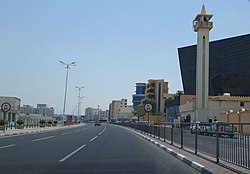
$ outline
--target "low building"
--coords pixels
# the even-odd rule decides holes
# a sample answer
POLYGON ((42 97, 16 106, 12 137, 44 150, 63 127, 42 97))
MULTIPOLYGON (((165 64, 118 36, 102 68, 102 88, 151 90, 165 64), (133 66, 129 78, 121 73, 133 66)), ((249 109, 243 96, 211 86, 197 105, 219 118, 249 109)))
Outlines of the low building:
POLYGON ((16 97, 10 97, 4 96, 0 96, 0 107, 1 105, 0 114, 0 119, 3 119, 9 122, 10 123, 16 122, 17 118, 16 118, 20 111, 20 107, 21 99, 20 99, 16 97), (10 110, 6 112, 5 113, 4 108, 2 108, 2 107, 4 103, 10 106, 10 110))
POLYGON ((40 120, 45 120, 46 122, 49 121, 53 121, 57 119, 54 118, 49 116, 45 116, 38 114, 28 114, 30 115, 24 114, 20 114, 17 116, 17 120, 23 120, 24 122, 24 124, 38 124, 40 120))
POLYGON ((54 108, 52 107, 50 107, 46 104, 37 104, 37 108, 35 108, 32 106, 28 105, 24 105, 21 107, 20 108, 20 113, 25 114, 37 114, 45 116, 53 117, 54 115, 54 108))
POLYGON ((236 129, 238 133, 245 133, 249 134, 250 132, 250 110, 241 109, 239 110, 229 110, 224 112, 219 115, 218 120, 219 121, 229 123, 234 125, 237 129, 236 129))
MULTIPOLYGON (((230 96, 210 96, 209 99, 209 115, 204 115, 203 117, 205 118, 206 122, 210 122, 217 121, 220 114, 226 111, 232 110, 236 110, 237 111, 241 109, 249 109, 250 111, 250 97, 230 96)), ((181 95, 181 104, 179 108, 180 114, 180 120, 182 121, 191 122, 202 121, 195 118, 195 96, 189 95, 181 95)))

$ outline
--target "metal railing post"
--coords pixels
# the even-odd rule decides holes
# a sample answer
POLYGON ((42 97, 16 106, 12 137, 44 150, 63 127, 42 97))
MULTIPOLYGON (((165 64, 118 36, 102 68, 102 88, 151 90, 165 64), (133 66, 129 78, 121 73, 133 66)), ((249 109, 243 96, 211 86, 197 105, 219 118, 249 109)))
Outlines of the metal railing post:
POLYGON ((181 123, 181 150, 183 147, 183 125, 181 123))
POLYGON ((158 139, 160 139, 160 135, 161 127, 160 125, 158 128, 158 139))
POLYGON ((166 140, 166 127, 164 122, 164 143, 166 140))
POLYGON ((156 134, 155 130, 155 126, 153 124, 153 131, 154 137, 155 139, 155 134, 156 134))
POLYGON ((171 145, 173 145, 173 126, 172 124, 171 131, 171 145))
POLYGON ((195 123, 195 154, 197 154, 198 138, 197 125, 197 123, 195 123))
POLYGON ((219 125, 220 124, 216 123, 216 163, 219 163, 219 125))

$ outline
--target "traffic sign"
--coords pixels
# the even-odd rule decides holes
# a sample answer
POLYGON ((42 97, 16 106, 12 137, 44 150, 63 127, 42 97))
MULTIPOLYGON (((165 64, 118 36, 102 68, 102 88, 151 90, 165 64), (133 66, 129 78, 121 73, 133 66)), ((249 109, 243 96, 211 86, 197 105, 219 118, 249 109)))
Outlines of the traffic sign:
POLYGON ((147 103, 147 104, 144 105, 144 109, 147 113, 148 112, 152 111, 153 107, 152 104, 147 103))
POLYGON ((2 104, 1 107, 1 108, 3 112, 7 112, 10 111, 11 107, 10 103, 6 102, 2 104))

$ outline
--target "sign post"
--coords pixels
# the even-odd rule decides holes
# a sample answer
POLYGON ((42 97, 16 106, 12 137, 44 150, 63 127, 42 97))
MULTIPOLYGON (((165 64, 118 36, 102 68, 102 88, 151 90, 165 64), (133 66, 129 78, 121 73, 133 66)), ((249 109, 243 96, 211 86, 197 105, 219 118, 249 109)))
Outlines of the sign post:
POLYGON ((149 112, 151 112, 153 108, 152 104, 148 103, 144 105, 144 109, 147 113, 148 117, 148 125, 149 123, 149 112))

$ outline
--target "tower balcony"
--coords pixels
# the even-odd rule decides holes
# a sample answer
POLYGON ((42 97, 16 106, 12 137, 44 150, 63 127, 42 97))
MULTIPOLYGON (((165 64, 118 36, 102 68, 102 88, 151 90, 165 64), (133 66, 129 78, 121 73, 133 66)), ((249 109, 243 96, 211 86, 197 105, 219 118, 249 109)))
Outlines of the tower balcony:
POLYGON ((194 21, 193 24, 193 28, 196 33, 200 28, 208 28, 210 31, 213 27, 213 22, 207 22, 209 21, 204 22, 200 21, 194 21))

